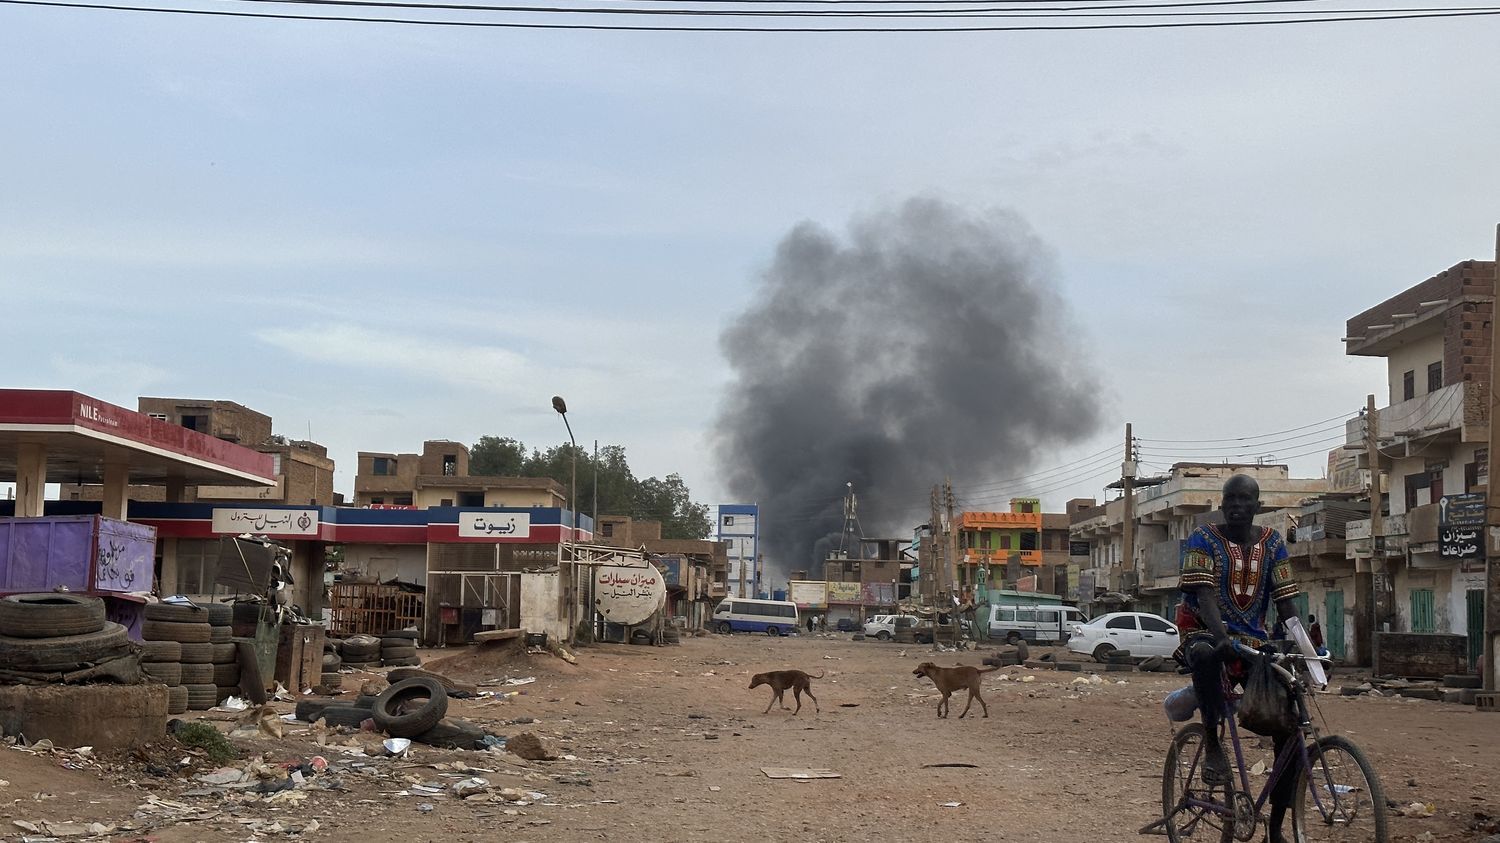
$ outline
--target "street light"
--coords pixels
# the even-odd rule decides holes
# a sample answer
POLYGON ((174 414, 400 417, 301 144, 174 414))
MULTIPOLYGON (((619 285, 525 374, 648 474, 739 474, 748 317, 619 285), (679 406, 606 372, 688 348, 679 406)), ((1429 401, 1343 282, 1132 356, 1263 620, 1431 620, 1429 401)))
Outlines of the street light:
POLYGON ((561 415, 570 438, 572 448, 571 455, 570 507, 573 517, 573 526, 572 541, 577 542, 578 520, 576 491, 577 444, 567 418, 567 406, 565 400, 560 396, 553 396, 552 403, 553 409, 561 415))

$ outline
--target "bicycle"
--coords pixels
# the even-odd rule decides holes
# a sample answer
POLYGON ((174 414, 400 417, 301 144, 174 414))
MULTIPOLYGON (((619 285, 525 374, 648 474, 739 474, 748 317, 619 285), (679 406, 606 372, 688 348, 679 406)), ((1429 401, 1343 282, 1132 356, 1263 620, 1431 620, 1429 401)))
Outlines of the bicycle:
MULTIPOLYGON (((1299 724, 1297 738, 1285 742, 1260 793, 1252 799, 1250 779, 1233 711, 1240 696, 1225 672, 1226 704, 1219 731, 1228 730, 1233 749, 1230 784, 1210 786, 1201 779, 1206 731, 1201 722, 1192 722, 1175 732, 1163 769, 1163 818, 1159 822, 1172 843, 1194 840, 1248 841, 1257 834, 1270 795, 1283 775, 1298 776, 1294 800, 1289 809, 1292 825, 1292 839, 1298 843, 1317 841, 1365 841, 1387 843, 1387 806, 1379 779, 1362 750, 1347 738, 1335 734, 1323 735, 1312 721, 1307 700, 1308 686, 1301 676, 1308 661, 1328 662, 1326 658, 1272 653, 1273 669, 1291 691, 1299 724)), ((1259 652, 1237 644, 1246 655, 1261 656, 1259 652)))

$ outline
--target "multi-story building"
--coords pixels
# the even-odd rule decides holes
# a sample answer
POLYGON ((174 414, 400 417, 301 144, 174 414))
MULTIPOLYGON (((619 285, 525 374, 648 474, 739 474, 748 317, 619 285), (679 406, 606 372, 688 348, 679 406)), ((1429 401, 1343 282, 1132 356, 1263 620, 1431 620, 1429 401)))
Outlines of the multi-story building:
POLYGON ((1485 579, 1484 503, 1480 493, 1487 483, 1491 343, 1496 262, 1464 261, 1347 320, 1346 354, 1386 358, 1388 404, 1348 423, 1346 448, 1355 453, 1369 450, 1372 432, 1377 458, 1360 457, 1359 467, 1385 474, 1380 501, 1384 516, 1376 531, 1369 519, 1348 523, 1347 553, 1363 571, 1370 572, 1375 600, 1373 626, 1385 631, 1443 633, 1468 636, 1472 664, 1478 663, 1484 619, 1485 579))
POLYGON ((727 574, 728 591, 731 596, 753 598, 762 591, 762 562, 760 554, 758 504, 722 504, 717 507, 716 528, 716 539, 725 543, 728 563, 727 574))
POLYGON ((449 440, 427 440, 420 455, 360 451, 358 455, 354 504, 363 507, 409 507, 420 509, 435 507, 567 507, 566 488, 550 478, 536 478, 469 475, 469 449, 460 443, 449 440))
POLYGON ((668 588, 669 614, 682 617, 692 629, 704 625, 711 603, 727 595, 728 556, 725 543, 712 540, 662 539, 662 522, 614 515, 601 515, 598 520, 593 543, 615 547, 644 550, 656 565, 663 570, 668 588))
POLYGON ((1298 506, 1327 490, 1327 479, 1291 479, 1287 465, 1185 462, 1174 464, 1166 477, 1152 478, 1133 493, 1134 523, 1133 554, 1124 550, 1124 498, 1073 513, 1070 534, 1073 542, 1087 545, 1087 562, 1082 562, 1076 598, 1081 605, 1094 603, 1107 594, 1113 602, 1130 601, 1137 610, 1167 614, 1179 600, 1177 584, 1180 573, 1182 544, 1198 525, 1215 517, 1223 484, 1233 473, 1253 476, 1260 485, 1263 512, 1298 506))
POLYGON ((957 584, 962 591, 971 591, 978 582, 981 566, 988 572, 987 588, 997 587, 1001 583, 1011 585, 1038 572, 1043 562, 1042 539, 1043 518, 1038 498, 1016 498, 1011 500, 1009 512, 967 511, 959 514, 957 539, 959 556, 957 584))

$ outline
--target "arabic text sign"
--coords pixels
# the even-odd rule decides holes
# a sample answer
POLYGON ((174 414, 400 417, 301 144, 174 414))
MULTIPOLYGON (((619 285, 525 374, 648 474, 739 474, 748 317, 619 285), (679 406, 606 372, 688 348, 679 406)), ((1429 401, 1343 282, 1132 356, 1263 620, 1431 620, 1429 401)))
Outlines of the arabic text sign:
POLYGON ((794 581, 789 581, 790 599, 797 604, 799 608, 825 608, 827 594, 825 582, 821 581, 794 581))
POLYGON ((829 582, 827 585, 828 603, 859 603, 861 594, 860 583, 829 582))
POLYGON ((1458 525, 1439 528, 1439 557, 1446 560, 1477 559, 1484 557, 1484 545, 1481 537, 1483 530, 1482 526, 1463 527, 1458 525))
POLYGON ((1486 507, 1485 495, 1480 493, 1466 493, 1442 496, 1439 501, 1440 522, 1443 527, 1480 527, 1484 526, 1486 507))
POLYGON ((467 512, 459 512, 458 536, 465 538, 523 538, 529 536, 530 526, 530 513, 467 512))
POLYGON ((879 606, 895 604, 895 590, 894 583, 868 582, 861 584, 861 601, 864 605, 879 606))
POLYGON ((212 517, 212 531, 219 534, 239 534, 243 533, 284 536, 316 536, 319 528, 319 513, 317 509, 274 509, 223 507, 214 509, 212 517))
POLYGON ((653 565, 645 565, 640 567, 600 566, 594 571, 594 606, 611 622, 625 624, 637 624, 649 618, 665 602, 666 588, 664 574, 653 565))

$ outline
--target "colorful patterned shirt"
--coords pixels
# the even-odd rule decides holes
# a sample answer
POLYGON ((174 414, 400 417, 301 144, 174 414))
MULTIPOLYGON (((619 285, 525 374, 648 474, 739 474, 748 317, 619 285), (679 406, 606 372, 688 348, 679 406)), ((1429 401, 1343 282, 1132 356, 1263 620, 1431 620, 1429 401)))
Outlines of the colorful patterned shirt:
POLYGON ((1184 642, 1195 635, 1212 634, 1199 614, 1196 587, 1214 587, 1221 616, 1230 635, 1248 646, 1259 647, 1269 639, 1266 623, 1267 616, 1276 602, 1297 596, 1299 589, 1293 578, 1287 550, 1281 536, 1272 528, 1252 528, 1252 542, 1244 547, 1227 539, 1216 525, 1205 525, 1196 529, 1187 541, 1184 551, 1180 584, 1184 599, 1178 610, 1177 623, 1184 642))

